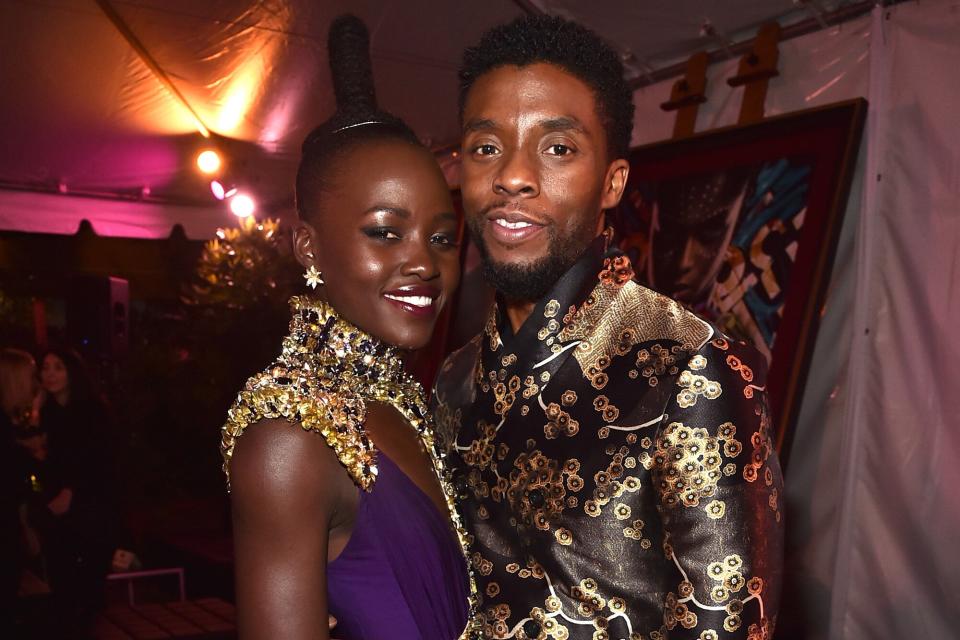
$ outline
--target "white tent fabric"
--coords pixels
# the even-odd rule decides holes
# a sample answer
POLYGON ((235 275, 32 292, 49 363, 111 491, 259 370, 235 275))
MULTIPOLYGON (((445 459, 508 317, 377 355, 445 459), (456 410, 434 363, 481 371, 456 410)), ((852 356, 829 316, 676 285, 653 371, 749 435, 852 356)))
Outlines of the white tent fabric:
MULTIPOLYGON (((849 202, 787 474, 788 514, 788 578, 778 637, 811 639, 956 638, 960 633, 960 556, 949 545, 949 533, 960 531, 960 502, 955 494, 960 483, 960 335, 955 318, 960 316, 960 133, 952 113, 960 100, 955 64, 960 55, 960 1, 927 0, 874 11, 872 17, 781 44, 781 77, 771 81, 767 113, 781 113, 859 96, 870 99, 867 130, 849 202)), ((710 68, 709 101, 700 109, 699 130, 735 123, 740 95, 722 81, 735 74, 736 60, 710 68)), ((673 119, 656 106, 668 95, 669 82, 637 92, 637 144, 669 137, 673 119)))
MULTIPOLYGON (((300 144, 309 130, 330 115, 334 107, 326 54, 326 33, 334 16, 350 10, 368 24, 378 97, 384 107, 405 119, 430 145, 442 150, 457 141, 457 72, 464 47, 477 42, 486 29, 527 13, 547 12, 575 19, 606 37, 621 54, 630 77, 640 77, 648 70, 667 66, 694 51, 753 36, 759 24, 776 19, 786 28, 802 24, 820 11, 849 10, 865 0, 821 0, 804 4, 788 0, 609 0, 601 4, 572 0, 467 0, 461 2, 361 0, 105 0, 9 0, 0 3, 0 140, 0 190, 99 195, 77 211, 72 227, 87 215, 96 227, 135 234, 137 221, 121 227, 97 222, 104 195, 126 202, 149 192, 142 204, 157 204, 148 216, 170 213, 170 225, 180 222, 194 239, 211 238, 217 226, 199 227, 189 207, 226 208, 211 196, 208 177, 198 174, 193 161, 200 149, 217 148, 226 160, 219 179, 256 198, 259 216, 292 216, 292 186, 300 144)), ((16 228, 45 233, 46 205, 54 216, 62 219, 63 206, 37 199, 32 216, 16 221, 16 228)), ((2 228, 13 214, 0 206, 2 228)))
POLYGON ((960 55, 960 2, 942 0, 875 13, 871 47, 870 92, 872 118, 858 256, 857 294, 854 300, 850 376, 840 474, 842 509, 830 630, 839 637, 957 637, 960 618, 960 555, 949 545, 960 528, 960 464, 960 393, 960 336, 956 319, 960 314, 960 133, 955 122, 955 107, 960 101, 956 62, 960 55))

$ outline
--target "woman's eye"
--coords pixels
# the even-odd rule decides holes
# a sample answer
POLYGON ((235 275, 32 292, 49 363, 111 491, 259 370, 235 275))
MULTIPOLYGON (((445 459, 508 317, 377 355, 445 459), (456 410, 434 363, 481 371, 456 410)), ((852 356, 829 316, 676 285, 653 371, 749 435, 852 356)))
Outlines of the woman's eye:
POLYGON ((457 241, 455 235, 446 233, 438 233, 431 236, 431 243, 449 247, 453 247, 457 246, 457 241))
POLYGON ((547 149, 548 154, 558 156, 564 156, 569 154, 573 152, 572 148, 564 144, 558 144, 551 144, 547 149))
POLYGON ((400 235, 390 228, 382 227, 375 227, 373 228, 365 229, 364 232, 368 237, 385 240, 395 240, 400 239, 400 235))

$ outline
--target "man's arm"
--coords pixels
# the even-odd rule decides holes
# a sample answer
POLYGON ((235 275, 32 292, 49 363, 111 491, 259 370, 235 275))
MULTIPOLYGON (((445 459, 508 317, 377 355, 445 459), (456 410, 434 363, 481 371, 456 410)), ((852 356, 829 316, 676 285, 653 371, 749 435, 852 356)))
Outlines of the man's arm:
POLYGON ((783 553, 783 484, 779 463, 771 441, 771 426, 765 394, 765 361, 752 347, 716 338, 694 354, 677 381, 659 429, 652 471, 659 494, 667 557, 676 567, 676 579, 663 607, 670 638, 722 639, 735 638, 762 640, 772 633, 779 604, 783 553))
POLYGON ((283 420, 264 420, 249 427, 238 441, 231 462, 233 522, 236 568, 236 587, 238 626, 241 638, 325 639, 329 637, 327 604, 326 573, 329 527, 337 502, 338 483, 331 479, 346 476, 335 455, 322 437, 283 420))

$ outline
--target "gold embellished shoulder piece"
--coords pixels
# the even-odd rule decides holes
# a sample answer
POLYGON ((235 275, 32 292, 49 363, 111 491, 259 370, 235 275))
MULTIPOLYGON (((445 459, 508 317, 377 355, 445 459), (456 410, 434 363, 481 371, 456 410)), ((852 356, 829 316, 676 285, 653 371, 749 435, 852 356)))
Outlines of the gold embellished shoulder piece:
POLYGON ((229 410, 227 422, 222 429, 221 450, 223 457, 223 467, 229 486, 230 474, 229 467, 236 441, 250 425, 264 419, 284 419, 292 423, 297 423, 305 430, 319 433, 335 453, 355 484, 368 492, 372 487, 377 475, 376 452, 363 427, 366 414, 365 402, 359 397, 318 390, 302 391, 292 382, 295 378, 290 371, 275 368, 251 377, 229 410))
POLYGON ((604 269, 598 274, 599 282, 585 301, 569 319, 559 336, 560 341, 581 340, 574 354, 584 370, 605 358, 610 358, 634 345, 653 340, 668 340, 678 343, 685 352, 694 353, 714 335, 711 325, 669 298, 644 287, 632 280, 633 271, 626 256, 605 259, 604 269))
POLYGON ((289 335, 284 339, 281 355, 271 366, 249 379, 228 412, 228 418, 221 431, 221 451, 224 471, 229 485, 231 460, 236 442, 246 428, 262 419, 284 419, 323 436, 355 483, 364 490, 371 491, 377 475, 376 452, 364 429, 367 400, 391 403, 419 432, 426 411, 420 386, 405 373, 397 350, 380 342, 339 317, 328 304, 303 297, 295 297, 290 301, 293 312, 289 335))

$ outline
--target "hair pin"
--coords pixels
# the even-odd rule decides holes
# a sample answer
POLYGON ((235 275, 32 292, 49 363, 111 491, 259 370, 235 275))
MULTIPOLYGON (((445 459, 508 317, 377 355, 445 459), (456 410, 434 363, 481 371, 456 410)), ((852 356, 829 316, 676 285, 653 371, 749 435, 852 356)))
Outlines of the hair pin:
POLYGON ((362 122, 350 124, 336 129, 331 133, 337 133, 349 129, 361 126, 375 124, 384 124, 384 122, 375 120, 370 120, 362 122))

